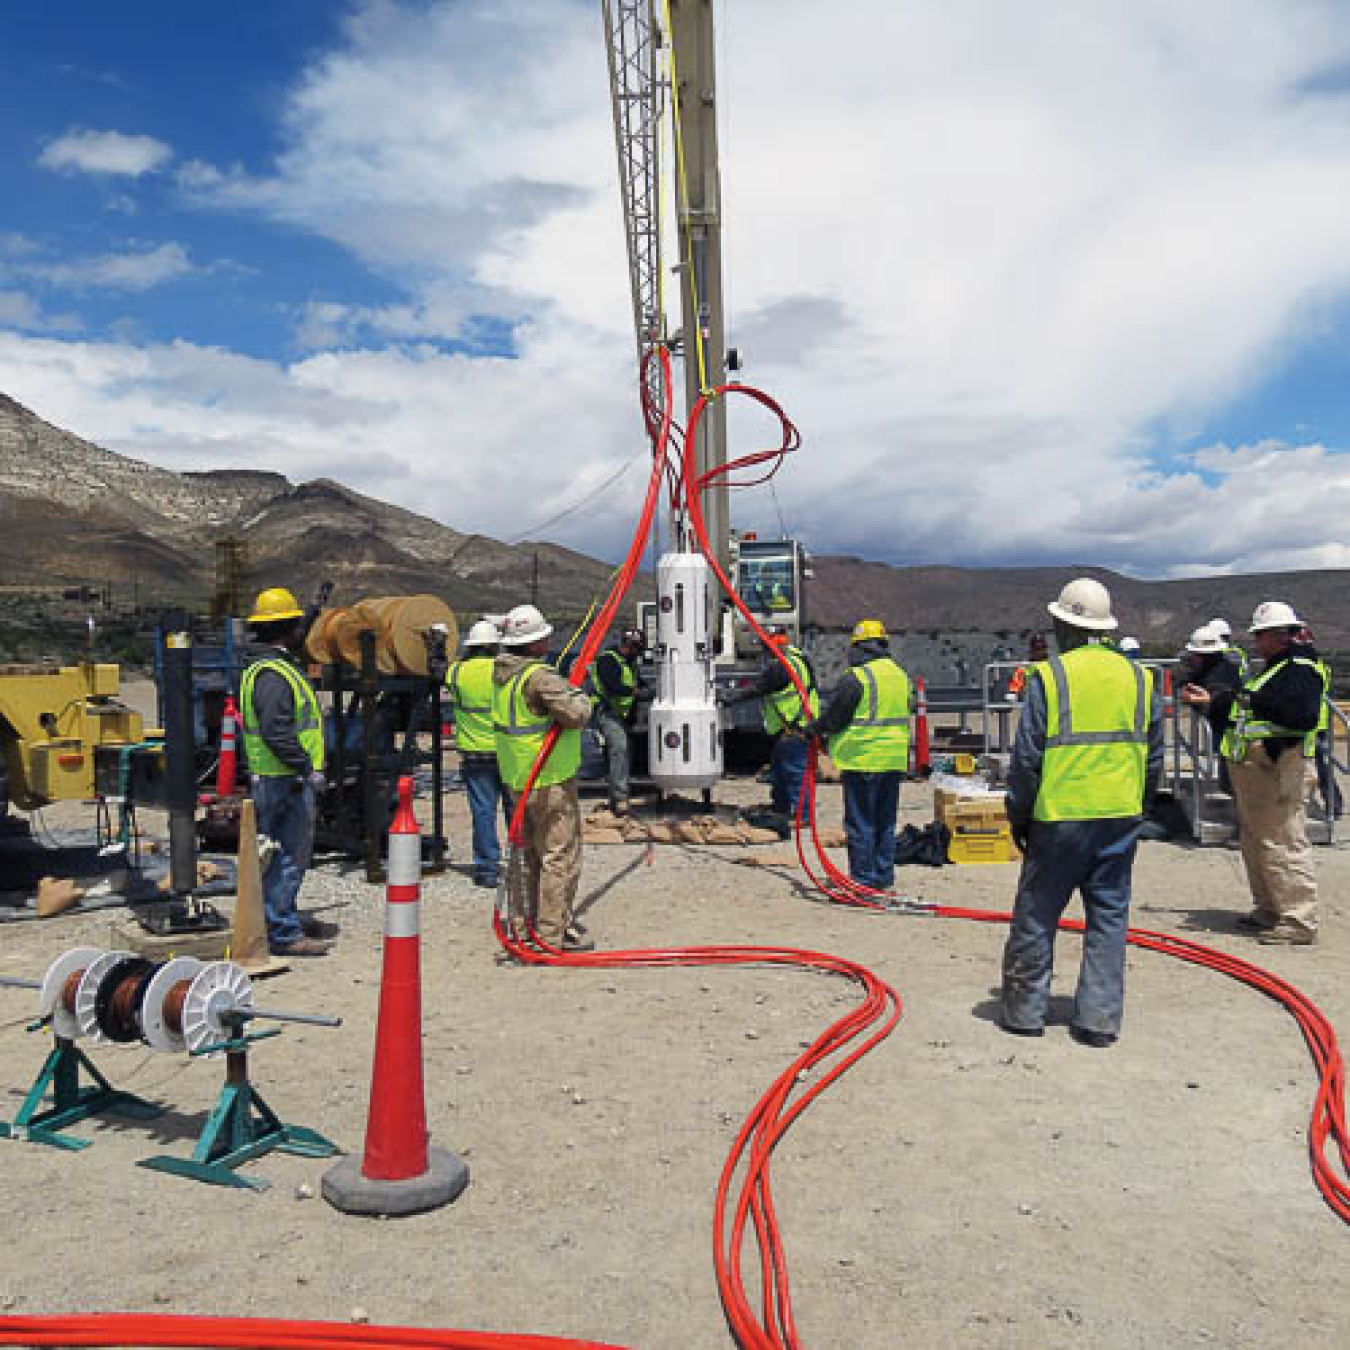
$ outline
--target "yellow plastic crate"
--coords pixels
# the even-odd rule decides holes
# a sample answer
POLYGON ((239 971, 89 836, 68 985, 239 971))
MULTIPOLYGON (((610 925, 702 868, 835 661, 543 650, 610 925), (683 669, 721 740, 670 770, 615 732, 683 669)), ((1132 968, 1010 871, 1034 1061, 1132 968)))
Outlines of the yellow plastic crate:
POLYGON ((1009 829, 953 829, 949 850, 949 860, 954 864, 986 864, 1015 862, 1020 860, 1021 854, 1012 840, 1009 829))

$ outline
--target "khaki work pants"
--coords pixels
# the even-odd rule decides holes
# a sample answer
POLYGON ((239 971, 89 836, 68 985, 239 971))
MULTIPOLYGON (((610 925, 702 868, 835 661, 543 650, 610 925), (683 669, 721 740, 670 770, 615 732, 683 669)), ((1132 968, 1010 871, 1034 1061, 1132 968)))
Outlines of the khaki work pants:
POLYGON ((1241 847, 1256 915, 1275 925, 1315 933, 1318 925, 1316 880, 1306 828, 1305 799, 1308 761, 1295 749, 1287 749, 1274 762, 1259 741, 1249 746, 1244 760, 1229 765, 1239 824, 1241 847))
POLYGON ((511 896, 514 905, 523 899, 523 917, 549 946, 560 947, 572 915, 572 910, 581 875, 582 857, 581 819, 576 778, 561 783, 531 790, 523 820, 524 897, 511 896))

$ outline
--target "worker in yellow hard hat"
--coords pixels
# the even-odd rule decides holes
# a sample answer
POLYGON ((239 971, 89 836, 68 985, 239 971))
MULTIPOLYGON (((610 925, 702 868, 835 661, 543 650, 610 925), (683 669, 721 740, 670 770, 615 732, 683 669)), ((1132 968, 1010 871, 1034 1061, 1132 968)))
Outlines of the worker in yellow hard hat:
POLYGON ((851 633, 848 672, 829 694, 822 711, 807 727, 807 736, 828 737, 829 753, 840 770, 844 789, 845 825, 850 875, 855 881, 877 890, 889 890, 894 878, 895 833, 901 778, 908 767, 911 702, 910 677, 890 655, 890 639, 880 619, 860 619, 851 633))
POLYGON ((312 853, 318 796, 324 789, 325 742, 322 713, 317 695, 301 664, 306 627, 305 614, 290 590, 278 587, 260 592, 247 622, 255 642, 239 688, 244 743, 260 835, 274 845, 263 875, 264 909, 270 949, 283 956, 320 956, 329 950, 321 939, 328 926, 299 914, 296 902, 312 853))

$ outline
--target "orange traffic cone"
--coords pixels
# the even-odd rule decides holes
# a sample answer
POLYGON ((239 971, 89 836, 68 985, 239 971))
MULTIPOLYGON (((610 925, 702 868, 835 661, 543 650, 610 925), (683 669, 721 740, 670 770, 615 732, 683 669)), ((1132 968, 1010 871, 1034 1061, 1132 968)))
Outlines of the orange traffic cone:
POLYGON ((453 1201, 467 1187, 468 1167, 457 1155, 429 1145, 424 1100, 420 986, 421 837, 412 809, 412 779, 399 779, 399 808, 389 831, 384 958, 364 1158, 346 1158, 323 1176, 323 1197, 343 1212, 376 1215, 400 1215, 432 1209, 453 1201))
POLYGON ((914 770, 916 774, 924 773, 930 769, 930 743, 928 713, 925 681, 919 677, 916 681, 916 694, 914 749, 914 770))
POLYGON ((216 790, 217 797, 226 798, 235 795, 237 780, 237 757, 238 709, 232 696, 227 694, 220 729, 220 746, 216 790))

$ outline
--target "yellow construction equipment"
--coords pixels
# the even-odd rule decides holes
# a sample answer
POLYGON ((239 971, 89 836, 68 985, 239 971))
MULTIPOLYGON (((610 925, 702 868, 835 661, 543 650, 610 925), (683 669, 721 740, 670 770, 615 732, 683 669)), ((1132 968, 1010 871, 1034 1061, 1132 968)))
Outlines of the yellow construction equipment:
POLYGON ((115 664, 84 663, 63 668, 0 664, 0 814, 11 801, 21 809, 32 810, 57 801, 91 799, 95 793, 95 763, 97 748, 131 745, 142 741, 144 730, 141 716, 118 700, 121 673, 115 664))

